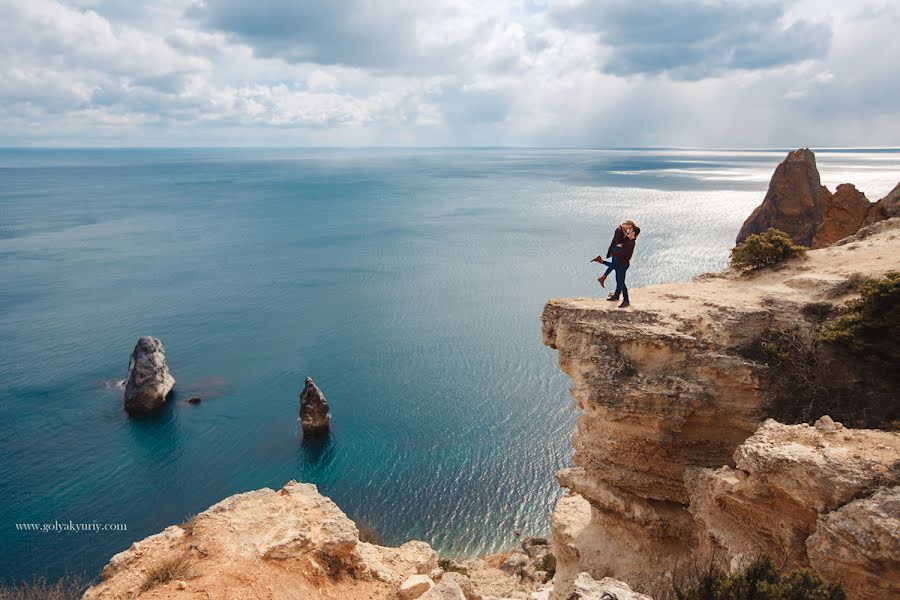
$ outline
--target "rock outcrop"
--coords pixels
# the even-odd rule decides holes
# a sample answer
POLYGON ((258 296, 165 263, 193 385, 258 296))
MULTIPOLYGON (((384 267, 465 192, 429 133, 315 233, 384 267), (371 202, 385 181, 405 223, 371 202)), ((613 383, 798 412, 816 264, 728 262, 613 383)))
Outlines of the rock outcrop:
POLYGON ((855 233, 861 228, 880 220, 900 215, 900 184, 887 196, 877 203, 870 202, 866 196, 851 184, 840 184, 833 194, 822 184, 813 152, 805 147, 789 153, 783 162, 778 165, 770 181, 767 193, 762 203, 745 221, 735 241, 739 244, 752 234, 759 233, 771 227, 784 231, 798 244, 814 248, 822 248, 855 233))
POLYGON ((882 487, 869 497, 855 500, 836 510, 819 517, 815 532, 805 542, 811 566, 825 577, 840 582, 854 597, 865 600, 877 600, 900 597, 900 499, 900 486, 882 487))
POLYGON ((521 552, 533 561, 523 573, 506 573, 500 567, 511 554, 506 553, 445 563, 451 569, 446 572, 437 565, 437 556, 428 544, 415 540, 393 548, 361 542, 356 525, 329 499, 321 495, 314 485, 289 481, 279 492, 266 488, 230 496, 179 525, 174 525, 135 543, 112 558, 101 573, 102 582, 88 589, 84 600, 123 600, 138 597, 159 599, 205 597, 216 599, 245 598, 255 600, 414 600, 526 600, 544 582, 546 573, 536 570, 533 564, 547 547, 530 539, 521 552), (181 570, 172 567, 172 560, 180 560, 181 570), (157 577, 166 569, 172 572, 170 577, 157 577))
POLYGON ((205 597, 270 599, 395 598, 401 584, 414 574, 427 574, 436 568, 436 554, 425 542, 411 541, 397 548, 383 547, 361 542, 355 525, 331 500, 319 494, 315 486, 291 481, 277 492, 267 488, 235 495, 225 499, 180 525, 170 526, 160 533, 134 543, 130 548, 114 556, 100 574, 104 581, 85 592, 84 600, 121 599, 136 597, 153 572, 175 556, 185 557, 192 564, 180 587, 176 581, 164 582, 141 596, 163 598, 192 597, 199 592, 205 597))
POLYGON ((175 384, 175 380, 169 372, 165 357, 163 345, 157 338, 149 336, 142 336, 138 341, 130 357, 128 372, 125 385, 124 402, 124 408, 130 414, 140 414, 152 412, 165 404, 175 384))
POLYGON ((842 583, 852 598, 886 598, 900 593, 900 543, 891 539, 890 532, 900 526, 900 511, 883 517, 898 502, 897 487, 900 483, 900 434, 873 430, 846 429, 825 416, 813 427, 804 424, 784 425, 768 419, 735 453, 736 468, 700 469, 689 472, 686 479, 691 493, 689 509, 700 526, 700 541, 707 557, 715 556, 734 566, 746 565, 761 554, 791 568, 812 566, 842 583), (843 556, 843 565, 831 565, 830 560, 843 556))
MULTIPOLYGON (((574 437, 574 467, 558 473, 560 484, 571 492, 558 503, 552 522, 560 598, 565 598, 578 573, 585 571, 597 579, 607 575, 631 582, 652 580, 693 559, 706 534, 691 512, 692 489, 685 475, 700 469, 736 468, 735 452, 767 417, 778 415, 800 420, 816 419, 832 409, 848 411, 836 416, 846 425, 897 418, 897 389, 880 372, 868 368, 864 359, 816 341, 824 319, 856 294, 856 286, 863 278, 900 270, 900 219, 891 219, 858 232, 864 239, 809 252, 807 256, 745 277, 731 272, 701 276, 691 283, 656 285, 632 291, 632 310, 620 312, 601 299, 581 298, 554 299, 547 303, 542 314, 544 344, 558 350, 561 368, 569 375, 579 416, 574 437), (850 399, 829 405, 834 398, 850 399)), ((809 514, 815 524, 819 512, 809 514)))
POLYGON ((299 411, 301 428, 305 436, 317 436, 329 432, 331 421, 328 404, 323 394, 313 381, 311 377, 307 377, 302 391, 300 395, 300 404, 299 411))

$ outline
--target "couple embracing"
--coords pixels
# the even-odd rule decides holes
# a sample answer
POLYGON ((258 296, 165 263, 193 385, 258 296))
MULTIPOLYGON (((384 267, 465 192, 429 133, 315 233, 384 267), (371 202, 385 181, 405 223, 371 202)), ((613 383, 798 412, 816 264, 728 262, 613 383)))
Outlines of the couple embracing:
POLYGON ((641 230, 633 221, 627 220, 617 227, 606 255, 609 260, 604 260, 602 254, 591 260, 607 266, 607 271, 597 279, 603 287, 609 274, 614 271, 616 278, 616 289, 608 295, 607 300, 612 301, 617 301, 622 298, 619 308, 624 308, 630 306, 628 291, 625 281, 626 272, 630 265, 630 260, 633 254, 635 246, 635 241, 641 230))

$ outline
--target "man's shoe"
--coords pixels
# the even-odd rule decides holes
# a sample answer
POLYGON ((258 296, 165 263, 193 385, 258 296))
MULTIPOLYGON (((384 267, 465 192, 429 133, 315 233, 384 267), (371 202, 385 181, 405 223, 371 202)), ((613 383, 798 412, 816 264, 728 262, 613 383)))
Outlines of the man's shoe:
POLYGON ((618 307, 619 308, 625 308, 630 306, 630 302, 626 300, 627 301, 623 301, 618 307))
POLYGON ((600 276, 598 279, 598 280, 602 287, 605 287, 605 284, 606 276, 600 276))
POLYGON ((606 300, 609 301, 618 301, 619 299, 619 297, 615 296, 614 293, 610 293, 607 297, 606 300))

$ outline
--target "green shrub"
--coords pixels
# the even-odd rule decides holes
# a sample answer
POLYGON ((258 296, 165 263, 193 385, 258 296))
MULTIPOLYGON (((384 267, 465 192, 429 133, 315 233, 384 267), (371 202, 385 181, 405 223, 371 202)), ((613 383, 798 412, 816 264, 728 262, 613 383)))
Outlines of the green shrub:
POLYGON ((757 269, 772 266, 792 257, 804 255, 808 248, 796 244, 786 233, 774 228, 770 228, 766 231, 748 236, 743 242, 731 250, 730 265, 737 270, 757 269))
POLYGON ((555 557, 552 553, 548 553, 543 557, 541 565, 541 569, 547 573, 545 581, 548 581, 554 577, 556 570, 557 562, 555 557))
POLYGON ((841 315, 826 322, 824 330, 820 336, 820 340, 846 346, 854 352, 882 358, 895 368, 900 366, 900 272, 889 272, 883 277, 867 279, 858 286, 860 297, 846 304, 841 315))
POLYGON ((727 575, 717 569, 711 569, 687 590, 676 589, 676 599, 681 600, 846 600, 846 595, 839 585, 827 582, 810 570, 802 569, 788 573, 783 573, 776 569, 770 559, 762 558, 754 562, 743 571, 732 575, 727 575))

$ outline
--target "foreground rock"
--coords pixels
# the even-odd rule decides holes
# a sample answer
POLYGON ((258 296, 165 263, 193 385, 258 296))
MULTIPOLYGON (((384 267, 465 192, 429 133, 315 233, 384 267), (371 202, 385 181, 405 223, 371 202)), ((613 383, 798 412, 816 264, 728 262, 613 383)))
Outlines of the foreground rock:
POLYGON ((163 345, 157 338, 149 336, 142 336, 138 341, 130 357, 128 372, 125 385, 124 402, 124 408, 131 414, 142 414, 152 412, 165 404, 175 384, 175 380, 168 371, 163 345))
POLYGON ((575 578, 566 596, 553 591, 553 586, 548 586, 543 590, 532 594, 532 600, 653 600, 652 598, 634 591, 626 583, 606 577, 597 582, 588 572, 581 572, 575 578))
POLYGON ((871 496, 852 501, 840 508, 819 517, 815 531, 805 542, 811 566, 824 576, 834 581, 840 581, 855 597, 866 600, 876 600, 900 597, 900 500, 900 486, 881 488, 871 496))
POLYGON ((308 436, 315 436, 327 433, 330 428, 331 419, 328 404, 323 394, 310 377, 306 377, 305 385, 300 395, 300 405, 299 412, 302 432, 308 436))
POLYGON ((122 599, 136 597, 152 571, 173 557, 185 556, 192 564, 183 578, 185 588, 175 581, 161 584, 142 594, 142 598, 188 598, 193 597, 232 598, 316 600, 330 598, 396 598, 401 583, 414 574, 427 574, 436 568, 436 554, 425 542, 411 541, 397 548, 383 547, 361 542, 355 525, 331 500, 319 494, 315 486, 291 481, 278 492, 266 488, 231 496, 192 518, 188 523, 168 527, 162 532, 135 543, 128 549, 114 556, 100 574, 104 582, 87 590, 84 599, 122 599))
POLYGON ((900 471, 900 434, 881 431, 846 429, 824 417, 813 427, 806 425, 784 425, 768 419, 735 453, 736 468, 700 469, 688 473, 687 482, 691 492, 689 509, 700 526, 700 540, 705 560, 715 556, 734 566, 749 564, 760 553, 772 557, 775 562, 793 568, 812 566, 835 581, 841 581, 851 598, 885 598, 900 594, 900 545, 895 535, 900 525, 900 496, 896 493, 900 471))
POLYGON ((751 234, 759 233, 771 227, 784 231, 798 244, 814 248, 823 248, 838 240, 854 234, 861 228, 883 219, 899 216, 898 199, 900 195, 900 184, 884 198, 876 203, 870 202, 866 196, 851 184, 840 184, 834 194, 821 184, 814 153, 808 149, 804 148, 790 152, 782 163, 776 168, 763 201, 745 221, 737 237, 737 243, 741 243, 751 234))
MULTIPOLYGON (((607 575, 632 583, 660 577, 692 560, 706 534, 689 509, 693 492, 684 479, 689 470, 735 467, 735 451, 767 417, 775 415, 810 421, 827 413, 848 426, 896 419, 898 391, 868 357, 850 356, 840 349, 815 342, 822 318, 856 295, 856 284, 863 278, 900 270, 900 219, 891 219, 860 230, 855 241, 809 252, 807 257, 745 277, 729 272, 701 277, 692 283, 659 285, 633 290, 631 311, 619 311, 600 298, 571 298, 550 300, 542 313, 544 343, 559 351, 560 367, 569 375, 579 416, 574 437, 574 467, 558 473, 560 484, 572 492, 558 503, 552 522, 558 582, 569 593, 578 573, 586 571, 598 580, 607 575), (775 352, 788 355, 787 359, 772 359, 775 352)), ((870 460, 870 449, 860 448, 861 461, 870 460)), ((789 543, 802 545, 812 531, 789 543)), ((808 509, 814 524, 820 512, 808 509)))
MULTIPOLYGON (((546 574, 529 566, 525 575, 509 574, 500 569, 509 553, 446 563, 450 570, 439 569, 435 552, 425 542, 411 541, 399 547, 384 547, 360 541, 357 526, 329 499, 320 494, 314 485, 290 481, 278 492, 265 488, 228 497, 180 525, 173 526, 133 544, 130 548, 113 556, 101 573, 102 582, 85 592, 85 600, 148 598, 193 598, 265 600, 526 600, 544 581, 546 574), (177 558, 188 567, 142 592, 155 571, 177 558), (541 581, 528 577, 530 572, 541 581)), ((532 539, 525 546, 535 558, 547 549, 532 539)))

